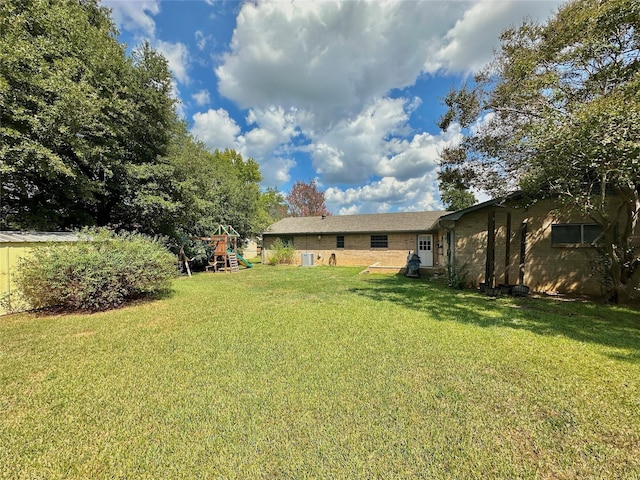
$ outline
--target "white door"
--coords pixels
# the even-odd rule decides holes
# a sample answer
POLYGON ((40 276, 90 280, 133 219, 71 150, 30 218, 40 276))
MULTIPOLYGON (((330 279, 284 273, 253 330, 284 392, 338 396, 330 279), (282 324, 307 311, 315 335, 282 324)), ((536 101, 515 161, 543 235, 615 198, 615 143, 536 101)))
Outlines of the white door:
POLYGON ((418 235, 418 254, 420 258, 421 263, 421 267, 433 267, 433 236, 429 234, 430 235, 418 235))

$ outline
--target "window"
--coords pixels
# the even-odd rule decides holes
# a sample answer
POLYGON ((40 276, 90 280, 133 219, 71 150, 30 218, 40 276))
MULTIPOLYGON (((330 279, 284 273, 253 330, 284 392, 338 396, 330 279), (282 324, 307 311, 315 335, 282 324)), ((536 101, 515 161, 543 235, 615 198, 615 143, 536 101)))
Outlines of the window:
POLYGON ((388 248, 388 236, 386 235, 371 235, 370 247, 373 248, 388 248))
POLYGON ((344 248, 344 236, 340 235, 336 236, 336 248, 344 248))
POLYGON ((602 234, 602 230, 600 226, 596 224, 557 224, 552 226, 551 239, 552 245, 589 245, 598 241, 602 234))
POLYGON ((285 236, 281 237, 279 237, 279 238, 284 246, 289 246, 293 247, 294 246, 294 242, 293 237, 285 236))

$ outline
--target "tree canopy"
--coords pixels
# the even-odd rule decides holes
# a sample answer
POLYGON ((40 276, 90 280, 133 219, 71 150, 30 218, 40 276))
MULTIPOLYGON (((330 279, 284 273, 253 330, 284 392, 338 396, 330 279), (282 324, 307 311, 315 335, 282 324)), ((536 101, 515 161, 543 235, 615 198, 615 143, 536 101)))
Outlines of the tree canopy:
POLYGON ((477 202, 475 195, 463 186, 454 186, 446 185, 441 192, 441 198, 446 209, 453 211, 463 209, 473 205, 477 202))
POLYGON ((269 219, 268 202, 263 201, 259 183, 262 179, 257 163, 231 150, 212 152, 190 135, 185 124, 176 115, 168 61, 147 43, 137 46, 128 56, 125 45, 119 43, 109 10, 100 6, 98 0, 7 0, 0 3, 0 196, 0 229, 64 230, 95 225, 177 237, 209 234, 219 223, 230 224, 245 237, 262 230, 269 219))
POLYGON ((325 199, 324 192, 318 190, 317 184, 315 180, 305 182, 298 180, 294 184, 290 192, 286 198, 289 210, 289 216, 300 217, 326 215, 330 215, 325 203, 325 199))
POLYGON ((451 90, 444 100, 448 110, 440 121, 440 127, 446 129, 455 121, 465 129, 466 135, 462 143, 441 152, 441 184, 472 186, 498 195, 517 189, 530 193, 533 198, 551 196, 561 199, 566 205, 587 215, 603 229, 603 244, 608 261, 613 297, 623 300, 636 293, 640 274, 640 259, 633 238, 637 236, 640 207, 640 3, 629 0, 577 0, 564 5, 545 25, 527 21, 520 27, 506 30, 501 37, 501 45, 491 65, 459 90, 451 90))

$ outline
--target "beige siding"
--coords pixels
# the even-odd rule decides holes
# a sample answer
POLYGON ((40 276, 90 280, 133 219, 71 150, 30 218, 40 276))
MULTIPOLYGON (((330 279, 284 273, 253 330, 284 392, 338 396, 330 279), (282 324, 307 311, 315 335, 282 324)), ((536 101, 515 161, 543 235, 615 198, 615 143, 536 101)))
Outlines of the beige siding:
POLYGON ((468 272, 467 279, 470 285, 477 285, 484 280, 486 260, 488 216, 490 211, 495 211, 496 240, 495 251, 495 284, 505 283, 505 271, 509 271, 509 284, 518 283, 522 222, 527 222, 526 254, 524 268, 524 284, 529 286, 535 291, 552 293, 556 292, 593 294, 597 295, 601 293, 601 277, 592 273, 593 262, 598 259, 597 249, 589 246, 551 246, 551 225, 558 223, 593 223, 590 219, 574 214, 569 214, 557 208, 557 204, 549 200, 544 200, 527 209, 521 208, 489 207, 473 212, 469 212, 456 222, 455 231, 455 255, 457 266, 468 272), (505 259, 506 239, 506 220, 507 212, 511 212, 511 242, 509 259, 505 259))
MULTIPOLYGON (((335 254, 337 265, 346 266, 367 266, 377 263, 383 266, 402 267, 406 265, 408 253, 416 251, 418 233, 388 233, 388 248, 370 248, 370 234, 344 234, 344 248, 336 248, 336 235, 303 235, 293 236, 294 244, 296 250, 295 263, 301 265, 301 253, 313 253, 315 265, 328 265, 331 254, 335 254)), ((441 240, 437 232, 423 232, 433 235, 434 255, 434 268, 443 267, 443 248, 437 248, 436 244, 441 240)), ((264 243, 263 260, 268 261, 272 244, 278 236, 264 236, 264 243)))

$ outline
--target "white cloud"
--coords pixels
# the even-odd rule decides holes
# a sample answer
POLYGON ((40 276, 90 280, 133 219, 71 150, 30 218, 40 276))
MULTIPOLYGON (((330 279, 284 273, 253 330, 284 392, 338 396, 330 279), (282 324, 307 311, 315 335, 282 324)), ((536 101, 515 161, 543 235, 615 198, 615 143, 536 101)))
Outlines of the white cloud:
POLYGON ((269 123, 266 117, 256 122, 256 126, 238 139, 246 152, 253 151, 261 158, 261 166, 287 149, 308 152, 315 170, 325 184, 360 185, 352 188, 331 187, 327 191, 328 203, 343 213, 440 208, 437 187, 437 154, 445 145, 460 142, 460 129, 454 125, 445 133, 436 135, 411 129, 409 120, 419 101, 402 98, 390 98, 390 91, 412 86, 423 74, 436 74, 441 71, 457 74, 476 71, 490 61, 501 31, 510 26, 520 24, 525 15, 543 21, 561 1, 497 1, 481 0, 473 2, 451 1, 382 2, 246 2, 241 7, 229 49, 216 70, 219 92, 243 108, 251 108, 247 123, 258 111, 296 112, 284 124, 282 112, 275 116, 282 123, 269 123), (292 146, 295 130, 306 141, 301 148, 292 146))
POLYGON ((542 21, 549 17, 555 7, 560 5, 564 1, 554 0, 534 1, 530 0, 516 1, 507 1, 483 0, 475 3, 465 11, 448 32, 434 43, 432 53, 425 62, 424 71, 433 73, 441 69, 451 72, 462 72, 473 73, 485 66, 491 60, 494 51, 499 45, 499 34, 507 28, 520 25, 523 21, 525 16, 535 20, 542 21))
POLYGON ((154 47, 167 59, 169 67, 173 75, 179 83, 187 84, 191 81, 187 72, 189 62, 189 54, 187 46, 180 42, 173 43, 160 40, 155 40, 153 43, 154 47))
POLYGON ((455 73, 476 71, 487 63, 498 45, 499 32, 511 25, 520 23, 525 15, 544 20, 561 1, 508 1, 483 0, 475 2, 449 1, 354 2, 350 1, 245 3, 240 10, 230 47, 216 70, 221 94, 231 99, 243 108, 259 108, 274 104, 313 111, 319 126, 326 127, 338 117, 350 116, 362 110, 371 99, 384 97, 391 89, 400 89, 413 85, 421 74, 444 70, 455 73))
POLYGON ((191 95, 191 96, 194 100, 198 106, 203 106, 209 103, 210 101, 210 94, 208 90, 204 89, 196 93, 191 95))
MULTIPOLYGON (((544 20, 560 2, 556 0, 538 1, 359 1, 311 1, 247 2, 233 6, 238 9, 234 33, 227 52, 216 58, 218 91, 246 111, 245 121, 236 122, 225 109, 211 109, 193 115, 193 133, 212 148, 233 148, 259 162, 266 186, 281 186, 290 180, 297 153, 310 156, 314 172, 324 184, 343 186, 327 188, 328 206, 335 212, 348 213, 439 208, 437 185, 437 152, 447 144, 459 142, 460 132, 455 124, 445 133, 435 135, 411 128, 410 119, 420 100, 413 98, 390 98, 410 95, 402 90, 415 84, 423 75, 472 73, 486 64, 492 57, 501 29, 521 23, 524 14, 544 20)), ((189 64, 197 61, 195 48, 211 51, 215 32, 194 31, 194 57, 190 56, 186 44, 157 41, 153 16, 160 11, 159 1, 145 0, 130 2, 110 1, 118 24, 151 39, 151 44, 165 55, 176 80, 182 85, 189 84, 189 64)), ((190 95, 201 108, 212 102, 208 89, 190 95)))
POLYGON ((195 40, 196 40, 196 44, 199 50, 204 50, 207 45, 213 40, 213 36, 209 34, 209 35, 204 34, 201 30, 197 30, 194 34, 195 40))
POLYGON ((241 143, 251 156, 262 158, 277 149, 282 145, 288 144, 292 138, 298 135, 296 114, 295 110, 286 111, 281 107, 272 107, 264 109, 251 109, 248 114, 246 120, 247 124, 254 127, 241 137, 241 143))
POLYGON ((263 176, 263 183, 268 186, 280 186, 291 180, 290 171, 297 163, 290 157, 287 145, 300 133, 296 127, 296 111, 286 111, 279 107, 264 109, 249 110, 246 121, 252 128, 243 135, 239 126, 224 109, 211 109, 203 113, 196 113, 193 117, 194 124, 191 131, 196 137, 205 142, 210 149, 217 149, 231 148, 238 151, 246 158, 252 158, 260 164, 260 169, 263 176))
POLYGON ((294 109, 286 111, 281 107, 270 107, 272 108, 250 110, 245 122, 252 127, 249 131, 238 138, 239 147, 243 156, 252 158, 260 164, 263 177, 263 183, 267 185, 282 185, 290 180, 290 171, 296 164, 289 156, 289 146, 292 139, 300 134, 296 126, 297 122, 297 113, 294 109))
POLYGON ((457 19, 459 7, 453 3, 409 2, 270 2, 257 4, 245 3, 239 13, 229 52, 224 55, 222 64, 216 69, 220 92, 243 107, 262 107, 275 104, 313 111, 317 121, 326 126, 338 115, 348 116, 360 111, 373 98, 384 96, 389 90, 412 85, 421 72, 434 37, 444 35, 457 19))
POLYGON ((190 61, 188 49, 184 43, 164 41, 156 38, 156 24, 153 16, 160 14, 160 0, 137 0, 133 1, 117 0, 103 0, 102 4, 112 9, 115 23, 133 34, 137 42, 141 43, 146 40, 167 59, 170 70, 177 81, 183 84, 187 84, 191 81, 187 72, 190 61))
POLYGON ((225 148, 238 149, 237 137, 240 133, 240 128, 235 121, 231 118, 226 110, 222 109, 210 109, 204 113, 197 113, 193 115, 193 123, 192 133, 212 149, 224 150, 225 148))
POLYGON ((355 117, 341 122, 321 134, 308 133, 313 143, 310 147, 314 167, 327 183, 356 184, 373 178, 388 177, 403 181, 421 177, 437 168, 438 152, 451 143, 458 143, 461 138, 459 126, 454 125, 445 133, 434 135, 427 133, 413 134, 408 124, 410 113, 415 104, 404 99, 394 99, 384 98, 376 101, 355 117))
POLYGON ((118 0, 103 0, 102 5, 111 9, 115 23, 128 31, 140 33, 152 39, 155 35, 155 20, 151 17, 160 13, 160 0, 138 0, 134 1, 118 0))
POLYGON ((435 180, 435 173, 432 172, 421 177, 404 181, 389 177, 385 177, 379 180, 359 187, 342 189, 333 186, 324 191, 327 205, 330 210, 341 215, 359 213, 383 213, 391 210, 412 211, 437 210, 442 208, 438 200, 437 187, 435 180))
POLYGON ((438 166, 439 152, 445 147, 452 144, 456 144, 461 141, 462 136, 458 125, 452 125, 446 133, 438 135, 432 135, 428 133, 416 134, 410 142, 402 142, 402 148, 400 152, 393 156, 381 159, 377 167, 377 172, 381 175, 389 175, 400 180, 405 180, 420 176, 426 172, 434 171, 438 166))
POLYGON ((277 157, 272 157, 267 159, 263 159, 260 163, 261 168, 261 172, 263 176, 263 184, 268 186, 281 185, 291 180, 290 170, 296 165, 295 161, 289 158, 277 157))
POLYGON ((407 124, 408 114, 405 109, 409 104, 406 99, 396 99, 384 98, 375 100, 356 116, 341 121, 320 133, 308 132, 314 144, 312 150, 313 166, 329 182, 352 183, 363 181, 378 173, 378 166, 385 155, 396 153, 403 148, 401 138, 412 131, 407 124))

